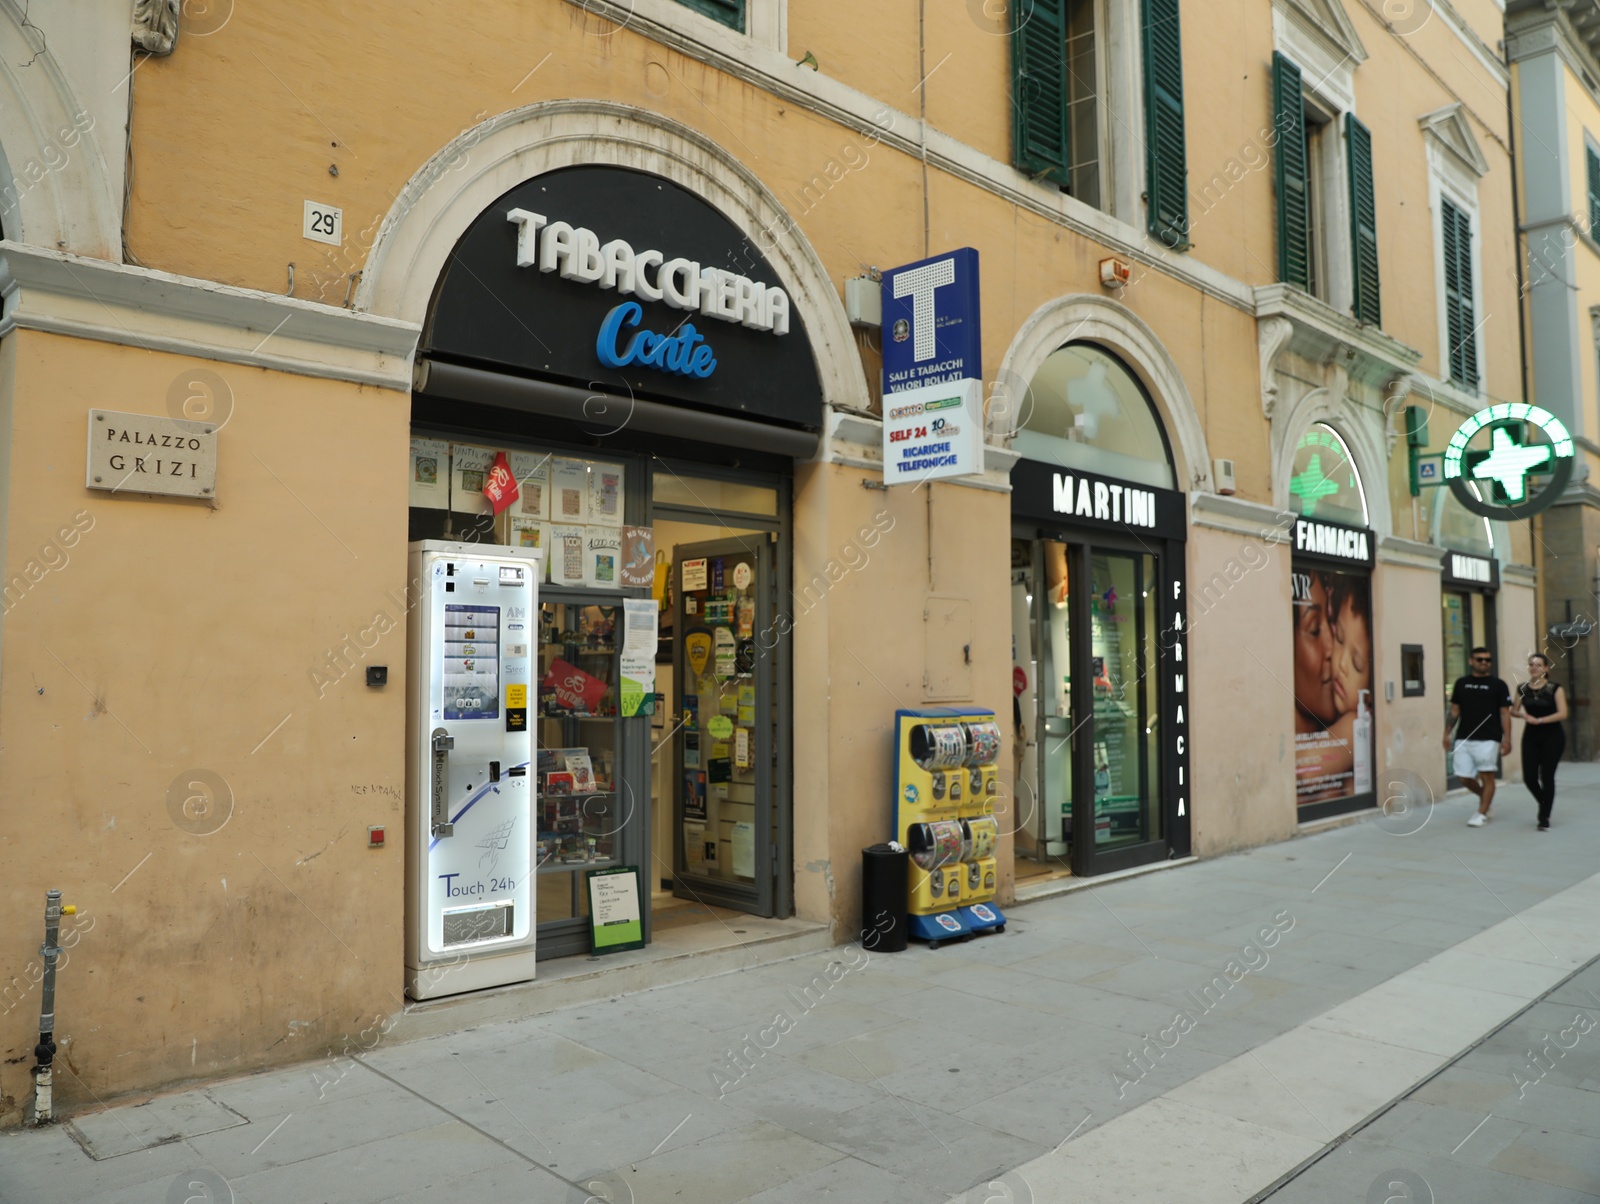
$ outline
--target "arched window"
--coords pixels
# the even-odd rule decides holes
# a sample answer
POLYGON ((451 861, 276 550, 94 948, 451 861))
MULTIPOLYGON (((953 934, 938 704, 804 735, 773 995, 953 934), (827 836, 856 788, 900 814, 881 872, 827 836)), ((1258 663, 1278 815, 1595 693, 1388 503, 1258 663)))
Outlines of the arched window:
POLYGON ((1068 344, 1050 354, 1032 379, 1013 448, 1027 458, 1169 489, 1175 487, 1170 453, 1162 426, 1140 382, 1117 357, 1091 343, 1068 344))
POLYGON ((1333 428, 1321 423, 1312 426, 1301 439, 1297 447, 1289 483, 1290 507, 1305 517, 1355 526, 1368 526, 1368 510, 1360 476, 1345 441, 1333 428))
MULTIPOLYGON (((1435 541, 1444 548, 1491 558, 1495 555, 1495 546, 1488 518, 1473 513, 1462 505, 1450 488, 1439 488, 1434 491, 1438 499, 1435 505, 1435 541)), ((1468 488, 1481 497, 1480 489, 1476 484, 1468 482, 1468 488)))

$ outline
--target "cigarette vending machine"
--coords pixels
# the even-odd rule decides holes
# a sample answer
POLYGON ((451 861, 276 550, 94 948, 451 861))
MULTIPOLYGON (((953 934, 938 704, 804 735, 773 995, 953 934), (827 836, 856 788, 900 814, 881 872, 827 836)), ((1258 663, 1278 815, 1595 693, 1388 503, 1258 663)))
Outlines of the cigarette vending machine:
POLYGON ((407 739, 407 868, 406 991, 418 1000, 532 979, 535 975, 534 748, 530 716, 531 670, 536 652, 539 561, 535 550, 426 540, 410 545, 409 578, 417 592, 408 616, 410 694, 407 739))

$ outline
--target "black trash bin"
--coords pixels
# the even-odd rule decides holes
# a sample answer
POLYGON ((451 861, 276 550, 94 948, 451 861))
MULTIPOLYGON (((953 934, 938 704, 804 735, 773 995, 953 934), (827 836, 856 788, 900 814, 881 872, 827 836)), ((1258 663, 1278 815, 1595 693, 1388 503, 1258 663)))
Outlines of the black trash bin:
POLYGON ((895 849, 885 843, 864 848, 862 852, 862 917, 861 944, 869 953, 906 951, 907 946, 907 917, 906 913, 910 854, 906 851, 895 849))

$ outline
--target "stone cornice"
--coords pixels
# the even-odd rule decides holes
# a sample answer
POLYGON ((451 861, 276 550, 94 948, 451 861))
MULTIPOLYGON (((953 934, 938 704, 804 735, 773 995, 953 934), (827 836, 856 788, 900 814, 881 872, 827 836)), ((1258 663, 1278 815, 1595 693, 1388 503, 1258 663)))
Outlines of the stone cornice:
POLYGON ((323 378, 350 381, 407 393, 412 387, 412 360, 420 332, 418 325, 293 298, 33 247, 0 240, 0 336, 24 329, 323 378))
POLYGON ((1382 563, 1411 567, 1441 575, 1444 549, 1434 544, 1410 540, 1394 536, 1382 536, 1378 542, 1378 560, 1382 563))
MULTIPOLYGON (((1272 332, 1264 351, 1271 351, 1270 360, 1263 354, 1262 379, 1265 393, 1282 352, 1291 352, 1315 363, 1332 363, 1341 367, 1352 381, 1383 387, 1399 375, 1411 373, 1422 353, 1383 333, 1379 328, 1343 315, 1296 287, 1279 283, 1254 289, 1257 321, 1272 332), (1286 331, 1281 322, 1269 319, 1287 320, 1289 327, 1286 331)), ((1270 415, 1275 396, 1263 404, 1270 415)))

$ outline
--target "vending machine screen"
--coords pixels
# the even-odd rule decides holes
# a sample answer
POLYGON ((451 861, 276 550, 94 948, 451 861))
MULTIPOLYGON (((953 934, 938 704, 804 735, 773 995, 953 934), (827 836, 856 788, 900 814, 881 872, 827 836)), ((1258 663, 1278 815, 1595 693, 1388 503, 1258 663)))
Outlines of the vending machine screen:
POLYGON ((497 719, 499 715, 499 628, 500 608, 495 606, 446 605, 443 657, 443 704, 445 720, 497 719))

